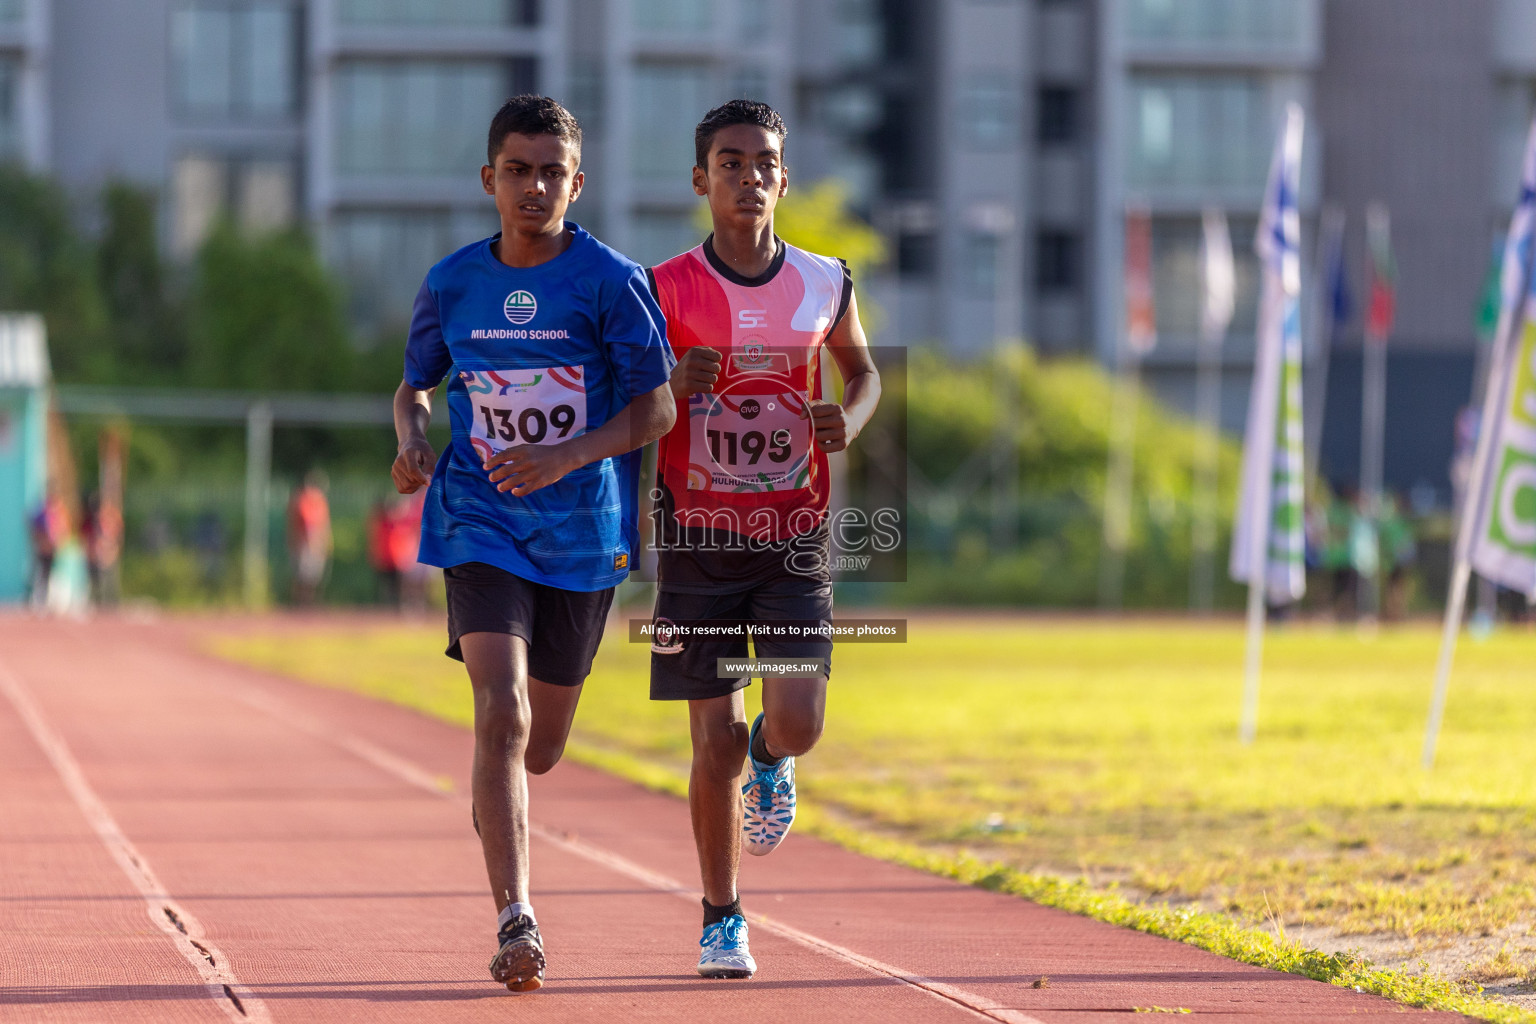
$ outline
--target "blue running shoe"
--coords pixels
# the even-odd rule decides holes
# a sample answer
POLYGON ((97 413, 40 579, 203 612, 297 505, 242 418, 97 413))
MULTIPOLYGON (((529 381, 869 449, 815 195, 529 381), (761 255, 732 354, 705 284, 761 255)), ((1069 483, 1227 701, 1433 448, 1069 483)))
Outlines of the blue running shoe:
POLYGON ((734 914, 717 923, 705 926, 700 943, 702 950, 697 970, 701 976, 711 978, 749 978, 756 972, 756 965, 749 951, 747 922, 741 914, 734 914))
MULTIPOLYGON (((751 778, 743 788, 743 843, 749 854, 762 856, 772 852, 788 833, 795 816, 796 802, 794 757, 786 756, 772 767, 763 768, 749 755, 751 778)), ((764 717, 760 713, 753 725, 750 735, 754 741, 764 717)))

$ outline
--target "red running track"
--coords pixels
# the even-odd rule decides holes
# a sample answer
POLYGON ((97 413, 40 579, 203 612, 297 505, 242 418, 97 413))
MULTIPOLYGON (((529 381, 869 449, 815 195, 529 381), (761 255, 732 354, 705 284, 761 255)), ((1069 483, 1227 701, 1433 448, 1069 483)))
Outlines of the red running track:
POLYGON ((744 897, 760 974, 749 982, 706 981, 693 974, 700 923, 686 805, 572 763, 533 781, 534 898, 548 946, 548 984, 537 993, 515 996, 488 980, 495 917, 467 808, 468 733, 400 708, 223 663, 201 655, 182 625, 103 618, 77 623, 0 615, 0 1020, 77 1022, 589 1021, 874 1022, 1106 1022, 1144 1007, 1189 1008, 1203 1020, 1311 1022, 1391 1016, 1394 1021, 1465 1020, 1230 961, 1199 950, 860 857, 800 834, 770 857, 744 864, 744 897))

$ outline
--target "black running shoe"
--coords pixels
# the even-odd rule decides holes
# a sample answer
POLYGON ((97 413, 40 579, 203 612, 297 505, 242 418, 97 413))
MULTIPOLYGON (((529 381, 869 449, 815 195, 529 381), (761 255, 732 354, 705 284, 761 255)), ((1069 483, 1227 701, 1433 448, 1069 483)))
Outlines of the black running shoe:
POLYGON ((535 990, 542 986, 546 963, 540 934, 536 924, 525 915, 519 915, 498 931, 499 950, 488 966, 494 980, 505 985, 509 990, 519 992, 535 990))

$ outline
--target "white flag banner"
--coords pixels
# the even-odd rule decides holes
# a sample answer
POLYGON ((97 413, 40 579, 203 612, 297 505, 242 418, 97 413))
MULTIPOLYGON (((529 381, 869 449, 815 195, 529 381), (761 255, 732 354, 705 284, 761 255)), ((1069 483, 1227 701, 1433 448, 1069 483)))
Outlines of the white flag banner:
POLYGON ((1201 330, 1202 340, 1208 343, 1218 343, 1224 336, 1232 319, 1235 303, 1235 267, 1227 219, 1223 211, 1217 208, 1206 208, 1202 217, 1203 230, 1204 301, 1201 330))
POLYGON ((1536 362, 1536 295, 1532 295, 1529 271, 1536 225, 1536 127, 1533 123, 1523 161, 1520 193, 1505 243, 1500 282, 1501 302, 1495 338, 1509 338, 1490 370, 1493 376, 1481 417, 1482 429, 1491 430, 1492 458, 1473 509, 1476 515, 1470 563, 1478 575, 1536 598, 1536 362))
POLYGON ((1304 116, 1298 104, 1290 103, 1273 158, 1255 242, 1261 266, 1261 288, 1254 367, 1243 453, 1242 483, 1229 565, 1231 578, 1246 584, 1253 579, 1253 551, 1263 552, 1266 597, 1271 605, 1298 601, 1305 589, 1303 513, 1300 302, 1300 230, 1298 187, 1304 116), (1257 538, 1254 531, 1264 531, 1265 537, 1257 538))

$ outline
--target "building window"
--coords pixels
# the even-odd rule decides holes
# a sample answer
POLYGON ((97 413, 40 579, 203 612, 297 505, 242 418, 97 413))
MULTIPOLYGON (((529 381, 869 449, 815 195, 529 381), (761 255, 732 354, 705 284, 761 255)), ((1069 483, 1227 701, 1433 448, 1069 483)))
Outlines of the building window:
POLYGON ((1066 86, 1042 86, 1038 93, 1037 116, 1037 138, 1041 144, 1069 144, 1077 141, 1079 133, 1079 89, 1066 86))
POLYGON ((1082 271, 1082 249, 1080 236, 1072 231, 1048 229, 1039 232, 1036 241, 1035 266, 1035 278, 1037 290, 1044 292, 1074 291, 1080 288, 1082 271))
POLYGON ((604 110, 606 83, 604 58, 596 55, 578 55, 572 58, 570 68, 569 109, 578 120, 585 133, 600 133, 605 125, 604 110))
POLYGON ((879 3, 875 0, 838 0, 834 5, 834 34, 836 53, 841 60, 848 63, 870 63, 879 59, 883 48, 882 19, 879 3))
POLYGON ((1132 75, 1128 90, 1128 124, 1130 136, 1126 150, 1126 181, 1132 187, 1248 187, 1257 195, 1264 184, 1273 136, 1275 113, 1281 106, 1270 93, 1275 83, 1259 75, 1231 74, 1146 74, 1132 75))
POLYGON ((712 27, 713 0, 631 0, 635 28, 645 31, 696 33, 708 31, 712 27))
POLYGON ((327 258, 346 283, 352 320, 365 334, 407 322, 415 297, 428 270, 446 254, 496 231, 495 212, 488 205, 484 213, 443 209, 411 210, 344 210, 333 217, 327 237, 327 258))
POLYGON ((1308 0, 1128 0, 1125 21, 1127 39, 1139 42, 1168 43, 1237 48, 1266 47, 1297 48, 1307 45, 1309 28, 1308 0))
POLYGON ((400 25, 494 26, 511 25, 521 27, 533 27, 539 25, 541 14, 539 0, 340 0, 337 13, 341 23, 356 25, 400 25))
POLYGON ((1014 145, 1019 139, 1018 125, 1019 103, 1014 89, 1007 79, 1001 76, 985 75, 966 79, 961 85, 959 119, 964 136, 970 144, 983 148, 1004 148, 1014 145))
POLYGON ((991 299, 996 296, 1000 241, 997 234, 986 231, 967 231, 962 238, 961 253, 961 283, 966 293, 974 298, 991 299))
POLYGON ((336 75, 336 166, 342 174, 365 176, 470 174, 485 162, 484 140, 487 123, 511 90, 529 85, 515 81, 519 74, 528 79, 536 78, 536 67, 530 57, 516 61, 434 60, 358 60, 345 62, 336 75))
POLYGON ((221 218, 228 217, 247 231, 269 231, 289 225, 296 221, 298 204, 296 167, 287 157, 232 157, 223 155, 189 154, 177 159, 172 174, 172 249, 180 256, 190 256, 200 246, 221 218))
POLYGON ((733 76, 732 96, 764 102, 768 102, 769 92, 768 75, 761 68, 747 68, 737 71, 733 76))
POLYGON ((21 154, 19 95, 20 62, 12 58, 0 58, 0 160, 10 160, 19 158, 21 154))
POLYGON ((1522 155, 1536 110, 1536 81, 1519 77, 1498 83, 1494 108, 1494 149, 1493 178, 1491 183, 1494 208, 1508 213, 1519 194, 1522 155))
POLYGON ((675 182, 681 187, 687 183, 689 170, 695 163, 693 132, 699 116, 719 102, 708 69, 692 65, 653 64, 637 66, 633 77, 632 118, 634 135, 631 148, 636 176, 648 182, 675 182))
POLYGON ((897 236, 896 254, 897 270, 901 275, 930 276, 935 272, 937 265, 937 244, 935 235, 928 232, 904 232, 897 236))
POLYGON ((297 110, 299 91, 298 39, 299 27, 298 7, 287 0, 230 0, 222 3, 211 0, 197 0, 179 5, 172 13, 173 96, 178 112, 196 118, 272 119, 290 116, 297 110))

